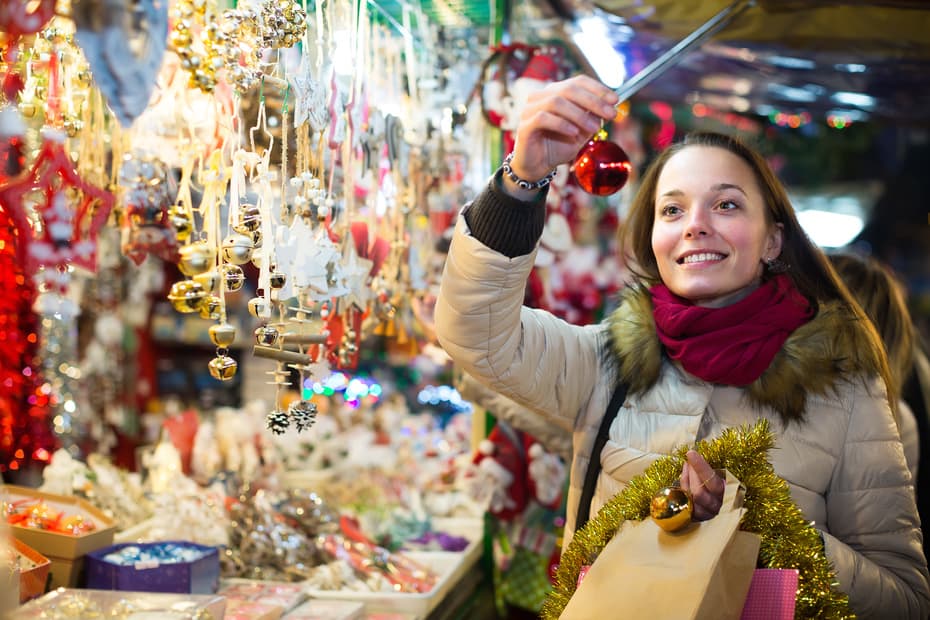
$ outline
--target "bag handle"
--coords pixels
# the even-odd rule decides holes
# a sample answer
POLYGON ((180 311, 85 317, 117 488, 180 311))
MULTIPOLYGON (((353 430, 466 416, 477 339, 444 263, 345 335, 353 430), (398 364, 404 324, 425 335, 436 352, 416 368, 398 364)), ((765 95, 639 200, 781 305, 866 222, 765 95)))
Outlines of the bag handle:
POLYGON ((609 434, 610 427, 626 397, 628 387, 620 380, 616 387, 600 424, 586 472, 578 507, 575 524, 575 531, 579 530, 590 519, 590 506, 594 493, 598 476, 601 470, 601 461, 600 456, 609 434))

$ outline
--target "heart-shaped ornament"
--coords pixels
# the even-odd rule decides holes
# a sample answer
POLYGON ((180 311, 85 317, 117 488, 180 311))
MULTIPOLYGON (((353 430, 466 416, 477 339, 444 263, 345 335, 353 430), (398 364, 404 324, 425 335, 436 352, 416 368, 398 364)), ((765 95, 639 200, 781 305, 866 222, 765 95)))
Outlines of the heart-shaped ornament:
POLYGON ((145 109, 150 99, 164 55, 168 25, 167 2, 163 0, 87 0, 74 4, 72 14, 76 27, 75 38, 88 60, 95 82, 121 125, 128 127, 145 109))

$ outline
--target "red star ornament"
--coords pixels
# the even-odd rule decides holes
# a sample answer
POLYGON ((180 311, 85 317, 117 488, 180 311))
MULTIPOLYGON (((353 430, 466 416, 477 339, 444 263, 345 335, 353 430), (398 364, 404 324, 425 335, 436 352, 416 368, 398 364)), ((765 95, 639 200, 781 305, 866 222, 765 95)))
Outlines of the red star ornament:
POLYGON ((17 245, 18 257, 26 272, 35 273, 41 267, 63 270, 68 265, 78 266, 96 272, 97 235, 109 216, 116 198, 110 193, 87 182, 79 176, 64 146, 64 135, 59 131, 46 129, 43 134, 43 143, 38 155, 26 174, 0 188, 0 205, 9 212, 15 224, 20 241, 17 245), (39 194, 39 199, 34 208, 41 220, 41 232, 37 235, 27 216, 26 201, 29 194, 39 194))

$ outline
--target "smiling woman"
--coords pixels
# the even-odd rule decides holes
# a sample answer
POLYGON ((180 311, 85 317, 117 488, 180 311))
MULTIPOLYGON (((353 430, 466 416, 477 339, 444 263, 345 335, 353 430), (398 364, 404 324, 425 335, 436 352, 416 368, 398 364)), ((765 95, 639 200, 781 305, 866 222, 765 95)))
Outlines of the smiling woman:
MULTIPOLYGON (((827 261, 802 230, 783 187, 759 154, 733 138, 717 134, 697 134, 663 152, 643 177, 621 237, 636 277, 614 314, 602 325, 573 326, 543 311, 522 307, 525 283, 543 227, 546 187, 528 190, 498 171, 481 194, 461 212, 447 259, 435 315, 438 338, 451 357, 474 378, 550 420, 573 425, 573 453, 564 544, 572 540, 585 472, 591 465, 599 471, 590 510, 592 515, 655 461, 677 449, 765 418, 772 426, 777 447, 767 456, 804 516, 822 535, 825 556, 835 568, 837 581, 858 618, 926 618, 930 610, 930 587, 922 550, 914 497, 886 389, 890 376, 882 343, 827 261), (594 453, 595 436, 617 385, 628 387, 600 452, 594 453)), ((551 84, 530 98, 518 126, 510 166, 516 176, 535 182, 554 166, 572 159, 590 134, 593 118, 611 119, 617 95, 591 78, 582 76, 551 84)), ((679 484, 692 494, 696 521, 715 517, 726 485, 698 452, 689 450, 679 484)))

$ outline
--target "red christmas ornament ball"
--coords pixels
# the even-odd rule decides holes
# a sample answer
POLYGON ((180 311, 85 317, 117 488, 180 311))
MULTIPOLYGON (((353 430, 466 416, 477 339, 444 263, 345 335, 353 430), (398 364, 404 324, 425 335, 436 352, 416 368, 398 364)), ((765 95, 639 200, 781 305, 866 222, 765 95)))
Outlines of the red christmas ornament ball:
POLYGON ((580 151, 572 167, 572 171, 580 187, 590 194, 604 196, 612 194, 620 190, 627 183, 632 167, 629 157, 617 143, 595 137, 586 144, 580 151))

